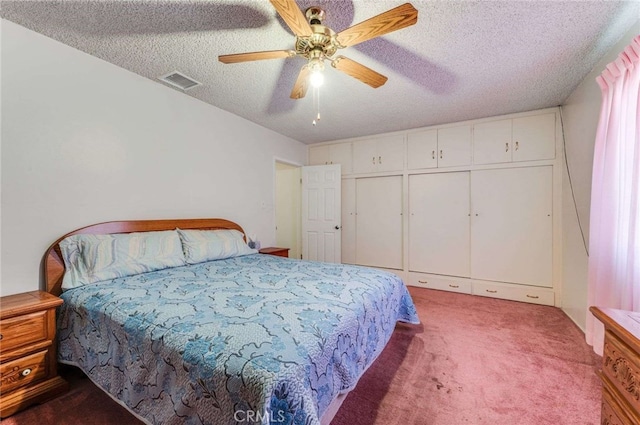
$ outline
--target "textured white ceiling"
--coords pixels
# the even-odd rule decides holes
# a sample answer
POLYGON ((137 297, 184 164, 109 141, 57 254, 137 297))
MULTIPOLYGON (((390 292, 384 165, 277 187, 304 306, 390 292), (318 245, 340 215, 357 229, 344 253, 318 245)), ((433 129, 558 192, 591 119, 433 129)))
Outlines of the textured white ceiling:
MULTIPOLYGON (((311 90, 303 100, 291 100, 289 94, 304 60, 300 58, 282 59, 224 65, 217 60, 217 55, 224 54, 293 48, 294 37, 267 0, 120 0, 4 1, 0 3, 2 17, 112 63, 156 81, 159 76, 177 70, 204 84, 185 93, 304 143, 341 139, 560 105, 598 61, 640 17, 640 1, 410 1, 419 12, 417 25, 339 51, 344 55, 388 76, 388 82, 380 88, 374 89, 330 67, 325 71, 326 81, 320 92, 319 102, 322 118, 318 126, 311 125, 315 112, 311 90)), ((326 24, 336 32, 404 3, 400 1, 326 0, 297 0, 301 10, 316 4, 326 10, 326 24)))

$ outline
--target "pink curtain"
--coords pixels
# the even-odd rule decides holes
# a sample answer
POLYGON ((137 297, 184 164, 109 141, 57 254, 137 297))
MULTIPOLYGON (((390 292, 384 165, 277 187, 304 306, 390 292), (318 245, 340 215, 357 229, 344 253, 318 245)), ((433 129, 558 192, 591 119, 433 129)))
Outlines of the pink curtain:
MULTIPOLYGON (((640 103, 640 36, 636 36, 616 60, 608 65, 602 74, 596 80, 602 91, 602 103, 595 144, 591 205, 590 242, 588 277, 588 305, 636 311, 640 311, 640 103)), ((602 354, 604 332, 601 323, 588 312, 587 317, 586 339, 597 354, 602 354)))

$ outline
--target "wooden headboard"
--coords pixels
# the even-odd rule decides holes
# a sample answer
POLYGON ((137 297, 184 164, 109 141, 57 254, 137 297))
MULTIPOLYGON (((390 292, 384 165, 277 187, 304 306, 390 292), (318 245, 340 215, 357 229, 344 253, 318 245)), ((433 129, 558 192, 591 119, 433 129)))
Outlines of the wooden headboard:
POLYGON ((236 229, 244 234, 242 227, 235 223, 228 220, 215 218, 203 219, 179 219, 124 221, 116 221, 96 224, 77 229, 62 236, 53 243, 46 251, 43 263, 45 287, 47 292, 58 295, 63 291, 61 287, 65 269, 64 262, 61 255, 59 244, 64 238, 76 234, 110 234, 140 232, 171 230, 178 228, 183 229, 213 230, 218 229, 236 229))

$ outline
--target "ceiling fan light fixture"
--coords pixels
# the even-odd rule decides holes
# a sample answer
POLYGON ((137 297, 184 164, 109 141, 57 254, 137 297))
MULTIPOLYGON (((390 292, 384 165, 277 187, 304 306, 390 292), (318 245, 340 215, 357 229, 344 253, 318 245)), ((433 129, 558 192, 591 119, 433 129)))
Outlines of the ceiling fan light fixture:
POLYGON ((321 70, 315 70, 310 74, 309 81, 313 88, 318 88, 322 86, 324 82, 324 75, 321 70))

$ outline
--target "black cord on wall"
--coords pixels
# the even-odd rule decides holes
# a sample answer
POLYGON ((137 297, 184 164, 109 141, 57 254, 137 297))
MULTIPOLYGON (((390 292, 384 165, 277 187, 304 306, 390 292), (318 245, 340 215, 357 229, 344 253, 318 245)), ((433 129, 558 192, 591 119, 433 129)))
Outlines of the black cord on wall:
POLYGON ((564 127, 562 111, 562 106, 560 106, 560 117, 563 142, 563 148, 565 164, 567 172, 574 208, 583 242, 583 245, 587 256, 589 256, 589 252, 583 228, 578 211, 572 181, 571 174, 569 166, 566 145, 566 141, 564 131, 564 127))

